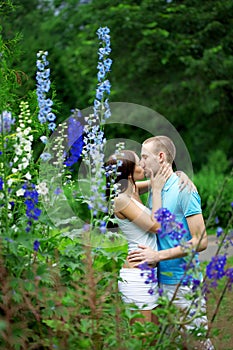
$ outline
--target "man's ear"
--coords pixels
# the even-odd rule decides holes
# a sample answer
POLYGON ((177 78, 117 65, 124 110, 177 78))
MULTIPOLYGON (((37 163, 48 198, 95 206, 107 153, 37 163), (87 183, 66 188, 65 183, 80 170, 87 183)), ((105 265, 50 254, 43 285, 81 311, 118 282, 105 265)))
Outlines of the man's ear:
POLYGON ((166 160, 165 153, 164 152, 160 152, 159 155, 159 160, 160 164, 164 163, 166 160))

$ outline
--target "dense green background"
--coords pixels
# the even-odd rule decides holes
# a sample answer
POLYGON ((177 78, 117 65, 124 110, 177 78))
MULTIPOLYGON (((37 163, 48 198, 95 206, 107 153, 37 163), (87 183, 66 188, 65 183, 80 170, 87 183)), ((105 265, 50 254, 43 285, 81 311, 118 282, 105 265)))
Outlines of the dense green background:
MULTIPOLYGON (((7 16, 1 15, 1 24, 4 39, 10 40, 18 33, 22 34, 21 46, 23 53, 19 59, 13 62, 14 67, 19 72, 19 79, 22 83, 21 94, 24 95, 26 90, 35 86, 35 63, 37 50, 48 50, 53 82, 62 105, 60 118, 67 118, 72 107, 83 109, 93 104, 96 82, 96 67, 98 42, 96 31, 99 26, 108 26, 111 30, 113 67, 110 78, 112 85, 111 101, 132 102, 152 108, 166 117, 176 128, 184 140, 190 153, 195 171, 199 170, 207 161, 212 150, 217 148, 223 151, 232 163, 233 137, 232 129, 233 95, 233 0, 216 1, 190 0, 183 1, 147 0, 130 1, 120 0, 98 0, 88 1, 66 0, 13 0, 14 11, 10 11, 10 1, 3 1, 0 8, 7 16)), ((139 139, 142 136, 138 130, 139 139)))

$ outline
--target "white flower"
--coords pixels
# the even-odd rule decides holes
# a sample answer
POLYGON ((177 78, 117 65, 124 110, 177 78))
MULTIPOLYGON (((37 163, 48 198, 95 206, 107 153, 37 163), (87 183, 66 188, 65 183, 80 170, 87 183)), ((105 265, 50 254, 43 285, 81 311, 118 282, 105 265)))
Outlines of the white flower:
POLYGON ((26 136, 30 133, 31 129, 32 128, 27 127, 29 128, 26 128, 23 132, 24 135, 26 136))
POLYGON ((31 144, 29 143, 27 143, 24 147, 24 151, 26 152, 30 152, 31 148, 31 144))
POLYGON ((20 189, 16 191, 16 196, 19 196, 17 197, 22 196, 23 196, 25 192, 25 189, 21 189, 23 188, 20 189))
POLYGON ((25 175, 25 177, 27 180, 31 180, 31 175, 28 171, 25 175))
POLYGON ((49 139, 45 136, 41 136, 40 139, 42 142, 42 143, 47 144, 48 140, 49 139))
POLYGON ((12 179, 8 179, 7 183, 9 187, 12 185, 13 181, 12 179))
POLYGON ((27 168, 29 164, 29 163, 27 160, 22 163, 18 165, 18 168, 20 171, 27 168))
POLYGON ((37 191, 39 194, 44 195, 48 194, 49 190, 48 191, 47 184, 44 182, 41 183, 36 186, 37 191))
POLYGON ((17 148, 16 147, 15 154, 20 156, 21 154, 22 156, 23 151, 21 150, 23 149, 17 148))
POLYGON ((19 170, 15 168, 12 168, 12 172, 13 174, 17 172, 19 170))

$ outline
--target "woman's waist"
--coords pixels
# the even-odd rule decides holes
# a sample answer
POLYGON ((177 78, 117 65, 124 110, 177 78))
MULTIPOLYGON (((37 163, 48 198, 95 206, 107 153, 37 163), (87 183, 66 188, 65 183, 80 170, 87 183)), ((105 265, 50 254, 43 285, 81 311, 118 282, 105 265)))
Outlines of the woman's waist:
MULTIPOLYGON (((131 268, 139 268, 140 270, 140 261, 133 262, 129 262, 127 258, 126 259, 123 265, 122 264, 122 268, 128 268, 126 269, 131 268), (139 267, 138 265, 139 263, 139 267)), ((156 266, 152 266, 148 265, 149 268, 155 267, 156 266)))
POLYGON ((140 250, 142 249, 137 246, 142 245, 147 246, 156 251, 158 250, 157 240, 156 237, 153 237, 153 239, 136 240, 128 240, 128 253, 132 252, 133 251, 140 250))
POLYGON ((138 266, 135 266, 139 263, 137 262, 130 262, 126 259, 122 267, 123 268, 138 268, 138 266))

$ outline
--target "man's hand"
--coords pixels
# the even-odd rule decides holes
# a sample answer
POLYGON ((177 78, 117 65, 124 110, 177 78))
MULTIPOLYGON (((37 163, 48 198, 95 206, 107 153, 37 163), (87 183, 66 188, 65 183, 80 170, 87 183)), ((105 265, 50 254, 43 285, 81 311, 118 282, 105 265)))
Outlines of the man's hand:
POLYGON ((137 250, 133 251, 128 255, 127 259, 130 263, 132 262, 137 263, 133 265, 136 266, 146 262, 148 263, 148 265, 156 266, 159 261, 159 252, 155 251, 151 248, 140 244, 137 246, 143 250, 137 250))

